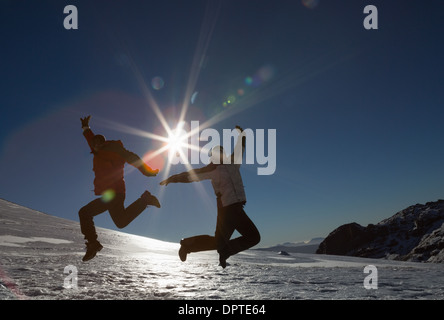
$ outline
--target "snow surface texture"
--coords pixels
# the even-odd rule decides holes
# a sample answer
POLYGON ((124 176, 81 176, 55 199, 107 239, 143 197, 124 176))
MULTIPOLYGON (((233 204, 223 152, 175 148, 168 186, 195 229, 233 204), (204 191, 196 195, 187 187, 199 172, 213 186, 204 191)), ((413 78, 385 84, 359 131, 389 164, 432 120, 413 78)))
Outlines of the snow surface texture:
POLYGON ((50 216, 0 199, 0 299, 186 299, 190 300, 207 299, 373 299, 444 299, 444 278, 442 272, 442 265, 336 256, 295 253, 286 257, 270 251, 250 250, 230 258, 228 267, 223 269, 217 265, 218 257, 216 252, 208 252, 189 255, 185 264, 180 261, 177 254, 178 244, 98 228, 99 238, 105 248, 92 260, 83 264, 81 260, 84 253, 84 241, 77 222, 50 216), (365 289, 363 280, 370 275, 363 272, 366 265, 376 265, 378 278, 377 289, 365 289), (74 278, 71 270, 77 270, 77 282, 74 278))

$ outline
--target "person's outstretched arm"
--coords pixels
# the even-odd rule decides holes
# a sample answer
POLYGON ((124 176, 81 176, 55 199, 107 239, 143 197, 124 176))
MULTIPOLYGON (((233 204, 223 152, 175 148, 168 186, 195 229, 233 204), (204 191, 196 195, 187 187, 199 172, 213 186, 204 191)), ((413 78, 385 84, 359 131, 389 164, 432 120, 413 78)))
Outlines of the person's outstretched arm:
POLYGON ((186 183, 204 180, 207 179, 211 179, 211 173, 218 165, 211 163, 206 166, 202 168, 189 170, 190 171, 183 172, 179 174, 173 175, 168 178, 167 179, 160 182, 160 185, 167 185, 170 183, 186 183))
POLYGON ((158 169, 153 169, 147 164, 136 154, 124 148, 124 147, 120 140, 116 142, 108 145, 102 148, 105 150, 111 151, 116 153, 120 155, 127 163, 133 166, 139 170, 142 174, 149 177, 156 176, 159 171, 158 169))
POLYGON ((239 126, 234 127, 239 131, 239 136, 233 152, 231 156, 231 164, 241 164, 242 162, 243 155, 245 151, 246 141, 246 137, 241 133, 243 133, 243 129, 239 126))
POLYGON ((94 152, 93 145, 92 147, 92 142, 94 135, 94 134, 90 128, 89 124, 90 118, 91 120, 91 115, 86 116, 88 117, 80 118, 82 126, 83 132, 83 134, 86 139, 91 150, 91 152, 94 152))
POLYGON ((122 147, 122 150, 119 152, 125 160, 126 162, 135 167, 144 175, 149 177, 152 176, 156 176, 159 171, 159 169, 153 169, 147 164, 136 154, 122 147))

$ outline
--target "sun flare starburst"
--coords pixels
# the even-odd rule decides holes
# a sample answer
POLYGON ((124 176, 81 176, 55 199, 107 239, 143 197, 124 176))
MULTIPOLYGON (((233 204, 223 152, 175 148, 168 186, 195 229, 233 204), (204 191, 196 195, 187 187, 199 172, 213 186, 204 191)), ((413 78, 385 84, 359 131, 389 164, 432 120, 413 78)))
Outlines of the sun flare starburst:
MULTIPOLYGON (((173 164, 177 164, 177 160, 189 170, 193 169, 188 161, 189 152, 199 151, 199 141, 193 143, 193 137, 200 134, 199 130, 203 130, 245 111, 277 96, 291 89, 296 88, 314 77, 351 58, 354 52, 338 56, 334 53, 325 53, 317 57, 308 57, 284 72, 278 73, 272 64, 267 64, 259 69, 255 74, 246 77, 242 86, 235 91, 228 94, 224 102, 224 108, 219 110, 207 119, 196 128, 186 131, 185 122, 191 105, 196 103, 197 96, 206 96, 195 89, 207 54, 207 50, 215 28, 221 8, 222 1, 208 2, 202 24, 184 93, 184 97, 179 109, 178 117, 172 119, 165 110, 162 111, 153 95, 153 89, 158 91, 162 89, 164 84, 164 79, 158 77, 147 83, 144 74, 139 64, 134 60, 130 52, 125 55, 129 58, 127 62, 144 98, 146 105, 150 107, 157 118, 163 132, 152 133, 122 124, 104 120, 104 124, 113 129, 146 138, 155 142, 160 142, 159 146, 149 151, 144 155, 143 160, 152 165, 155 169, 159 169, 164 179, 168 177, 173 164)), ((196 184, 196 189, 200 185, 196 184)))
POLYGON ((172 155, 178 155, 182 154, 187 150, 183 150, 188 148, 188 144, 187 142, 188 138, 187 134, 183 129, 184 122, 180 122, 175 129, 171 130, 171 132, 168 137, 167 140, 165 147, 171 156, 172 155))

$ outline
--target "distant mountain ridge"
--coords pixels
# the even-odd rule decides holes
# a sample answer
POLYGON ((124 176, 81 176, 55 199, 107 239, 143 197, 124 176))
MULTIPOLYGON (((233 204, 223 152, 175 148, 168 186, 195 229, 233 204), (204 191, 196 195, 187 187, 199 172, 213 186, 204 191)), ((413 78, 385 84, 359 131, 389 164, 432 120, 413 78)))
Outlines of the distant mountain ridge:
POLYGON ((326 238, 320 237, 315 237, 317 238, 313 238, 307 241, 297 242, 286 242, 282 244, 278 244, 281 246, 294 247, 312 245, 318 245, 326 238))
POLYGON ((444 262, 444 199, 439 201, 413 205, 376 224, 370 224, 366 227, 353 223, 345 224, 332 231, 319 246, 316 253, 321 254, 343 255, 372 258, 383 258, 396 260, 420 262, 444 262))
POLYGON ((275 251, 277 252, 300 253, 315 253, 319 246, 319 244, 325 239, 322 237, 318 237, 312 239, 308 241, 300 242, 292 243, 294 242, 287 242, 270 247, 266 248, 261 248, 257 250, 275 251))

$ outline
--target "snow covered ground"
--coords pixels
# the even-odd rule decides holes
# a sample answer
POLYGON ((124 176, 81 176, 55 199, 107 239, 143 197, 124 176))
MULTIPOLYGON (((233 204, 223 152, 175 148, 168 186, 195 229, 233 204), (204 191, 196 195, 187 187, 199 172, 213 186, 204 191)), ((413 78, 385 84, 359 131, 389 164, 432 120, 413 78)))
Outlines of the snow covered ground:
POLYGON ((315 299, 444 299, 443 264, 417 263, 335 256, 295 253, 283 257, 275 252, 250 250, 230 258, 228 267, 223 269, 217 265, 218 257, 216 251, 189 255, 186 262, 182 263, 176 254, 180 245, 98 228, 99 238, 104 247, 97 257, 86 263, 81 262, 84 251, 84 243, 77 222, 62 219, 31 210, 0 199, 0 299, 63 299, 122 299, 126 300, 157 299, 214 300, 315 299), (376 272, 364 273, 366 265, 375 265, 377 272, 377 289, 365 289, 363 280, 368 276, 375 276, 376 272))

